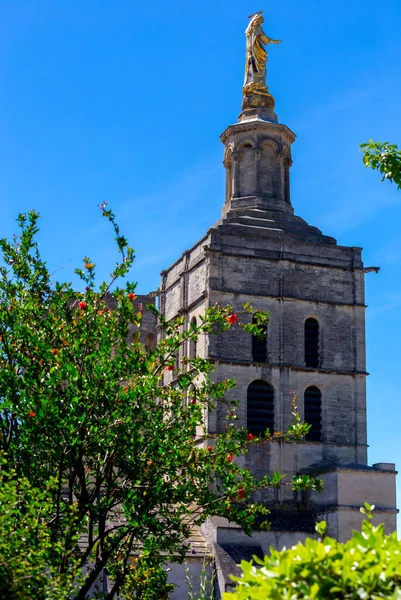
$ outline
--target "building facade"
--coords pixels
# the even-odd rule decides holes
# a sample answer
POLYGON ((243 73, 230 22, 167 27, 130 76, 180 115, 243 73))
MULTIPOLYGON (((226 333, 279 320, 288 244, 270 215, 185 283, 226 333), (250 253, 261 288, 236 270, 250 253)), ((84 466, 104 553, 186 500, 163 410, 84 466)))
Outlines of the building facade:
MULTIPOLYGON (((240 559, 268 551, 270 545, 281 547, 314 535, 315 520, 327 520, 329 535, 344 542, 361 523, 360 507, 366 500, 375 506, 376 519, 385 523, 388 533, 396 528, 395 465, 390 463, 367 464, 365 326, 364 268, 360 248, 343 246, 294 214, 290 192, 291 147, 296 136, 286 125, 279 124, 270 93, 261 97, 247 94, 237 122, 226 129, 221 136, 226 174, 226 192, 221 217, 196 244, 163 272, 159 296, 159 308, 168 320, 185 316, 186 327, 210 306, 231 304, 244 320, 253 316, 243 312, 242 305, 248 302, 256 309, 271 313, 265 338, 262 342, 236 325, 222 335, 203 335, 196 346, 198 355, 215 361, 215 380, 236 379, 237 386, 229 395, 239 401, 238 410, 239 424, 256 434, 266 429, 286 431, 292 420, 291 400, 295 390, 299 414, 312 426, 306 439, 295 443, 263 442, 254 446, 239 461, 257 477, 276 471, 287 474, 316 473, 325 482, 323 493, 296 493, 288 486, 259 493, 255 499, 267 503, 272 509, 272 531, 257 531, 250 539, 224 518, 210 519, 202 530, 216 560, 220 590, 229 589, 228 573, 233 573, 240 559)), ((224 406, 204 416, 210 434, 219 434, 226 424, 224 406)))

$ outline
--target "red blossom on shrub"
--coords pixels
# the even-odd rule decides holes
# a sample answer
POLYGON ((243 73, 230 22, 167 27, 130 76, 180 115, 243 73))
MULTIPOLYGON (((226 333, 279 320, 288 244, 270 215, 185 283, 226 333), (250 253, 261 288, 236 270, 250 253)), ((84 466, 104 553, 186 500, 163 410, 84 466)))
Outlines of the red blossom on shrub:
POLYGON ((30 417, 28 418, 33 418, 35 417, 35 413, 32 411, 30 411, 28 415, 30 417))
POLYGON ((58 354, 58 350, 55 348, 54 347, 51 351, 53 355, 57 355, 58 354))
POLYGON ((174 369, 174 365, 169 365, 167 366, 166 366, 165 370, 168 371, 173 371, 174 369))
POLYGON ((247 437, 248 441, 252 441, 254 439, 254 435, 252 433, 248 433, 247 437))
POLYGON ((213 449, 213 447, 212 446, 208 446, 207 449, 210 453, 213 449))
POLYGON ((233 458, 234 458, 233 454, 229 454, 227 458, 228 462, 232 462, 233 458))
POLYGON ((128 298, 132 301, 136 298, 136 295, 132 292, 128 294, 128 298))
POLYGON ((79 308, 82 310, 86 309, 87 305, 86 302, 82 301, 78 303, 79 308))
POLYGON ((232 313, 226 317, 226 321, 230 324, 232 325, 238 322, 238 318, 236 313, 232 313))
POLYGON ((238 495, 239 499, 243 499, 245 495, 245 491, 243 487, 241 487, 243 486, 239 487, 238 491, 238 495))

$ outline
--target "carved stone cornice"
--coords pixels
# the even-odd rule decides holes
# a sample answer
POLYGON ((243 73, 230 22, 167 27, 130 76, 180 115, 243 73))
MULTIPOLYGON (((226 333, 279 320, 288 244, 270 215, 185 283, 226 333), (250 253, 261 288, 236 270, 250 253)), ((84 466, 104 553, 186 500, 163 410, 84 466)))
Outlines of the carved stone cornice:
POLYGON ((273 123, 259 120, 258 121, 254 121, 232 124, 221 134, 220 139, 224 144, 228 141, 231 136, 237 133, 241 133, 251 131, 262 131, 271 134, 281 134, 288 140, 290 144, 294 142, 296 138, 296 136, 286 125, 273 123))

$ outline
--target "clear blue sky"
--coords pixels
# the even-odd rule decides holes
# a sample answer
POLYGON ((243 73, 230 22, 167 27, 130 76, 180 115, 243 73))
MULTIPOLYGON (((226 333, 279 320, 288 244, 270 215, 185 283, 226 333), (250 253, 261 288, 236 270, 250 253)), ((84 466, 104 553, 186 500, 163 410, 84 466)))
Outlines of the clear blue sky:
POLYGON ((132 278, 138 281, 140 293, 158 288, 159 272, 195 242, 218 218, 223 201, 224 179, 220 133, 237 118, 240 108, 244 61, 244 32, 250 13, 264 9, 266 33, 282 40, 282 45, 270 47, 268 77, 280 120, 299 136, 293 148, 292 199, 296 213, 345 245, 363 246, 365 266, 380 265, 380 274, 367 274, 367 341, 370 462, 396 462, 401 469, 400 319, 401 299, 401 192, 363 167, 357 146, 369 137, 401 144, 401 0, 275 0, 257 4, 237 0, 142 2, 135 0, 1 0, 0 5, 0 236, 13 234, 15 213, 34 207, 42 214, 41 248, 53 270, 66 265, 55 276, 69 280, 84 254, 90 254, 104 276, 111 270, 115 254, 111 235, 96 206, 107 198, 138 256, 132 278))

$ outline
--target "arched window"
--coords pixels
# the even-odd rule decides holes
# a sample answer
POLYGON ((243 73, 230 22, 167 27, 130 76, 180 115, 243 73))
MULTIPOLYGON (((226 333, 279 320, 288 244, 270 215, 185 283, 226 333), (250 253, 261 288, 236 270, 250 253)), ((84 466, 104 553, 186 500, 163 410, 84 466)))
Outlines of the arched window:
MULTIPOLYGON (((192 359, 196 357, 197 355, 197 340, 193 339, 189 341, 189 358, 192 359)), ((190 325, 190 331, 193 327, 197 327, 197 322, 196 317, 192 317, 190 325)))
MULTIPOLYGON (((253 362, 263 363, 267 361, 267 325, 262 326, 264 327, 260 327, 264 336, 263 338, 253 335, 252 338, 252 356, 253 362)), ((256 315, 254 315, 252 321, 254 325, 257 321, 256 315)))
POLYGON ((148 333, 146 337, 145 346, 151 350, 152 351, 154 351, 156 347, 156 339, 154 334, 152 333, 148 333))
POLYGON ((304 420, 311 426, 305 437, 306 440, 313 441, 321 441, 321 391, 315 386, 310 386, 305 390, 304 397, 304 420))
POLYGON ((319 324, 317 320, 313 318, 308 318, 305 322, 304 334, 305 348, 305 363, 307 367, 318 368, 319 366, 319 324))
POLYGON ((239 196, 241 197, 255 194, 256 182, 256 166, 254 154, 254 150, 251 143, 245 143, 241 148, 239 160, 237 164, 239 171, 239 196))
POLYGON ((256 380, 249 385, 247 392, 247 430, 254 435, 263 435, 267 428, 272 434, 274 429, 274 391, 271 385, 261 380, 256 380))

